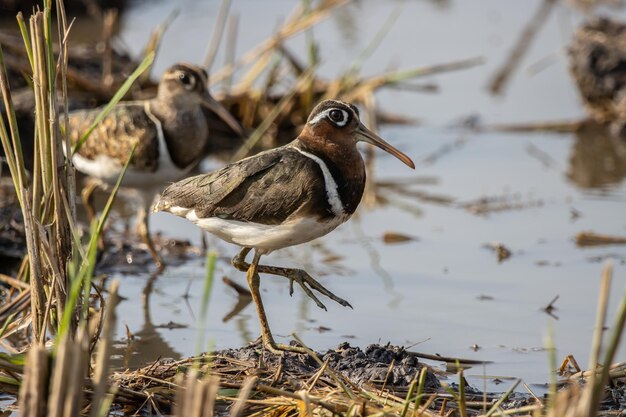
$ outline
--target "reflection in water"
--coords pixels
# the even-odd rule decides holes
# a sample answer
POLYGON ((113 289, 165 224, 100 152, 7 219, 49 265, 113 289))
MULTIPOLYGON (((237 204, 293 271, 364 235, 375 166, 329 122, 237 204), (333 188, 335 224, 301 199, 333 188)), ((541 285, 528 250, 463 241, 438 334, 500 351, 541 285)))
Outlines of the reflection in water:
POLYGON ((428 0, 428 4, 429 3, 435 6, 435 10, 446 11, 450 8, 452 4, 452 0, 428 0))
POLYGON ((245 316, 241 315, 235 322, 237 330, 238 331, 243 345, 251 343, 258 337, 254 336, 249 330, 248 325, 250 318, 249 316, 245 316))
POLYGON ((397 307, 404 296, 396 290, 394 280, 391 274, 382 267, 380 254, 363 231, 359 217, 351 219, 354 233, 358 240, 358 242, 367 253, 370 260, 370 265, 373 271, 381 278, 385 292, 391 296, 387 306, 393 309, 397 307))
POLYGON ((588 123, 576 135, 576 141, 572 149, 567 177, 578 186, 582 188, 599 188, 620 183, 626 175, 626 141, 613 137, 607 129, 595 123, 588 123))
POLYGON ((239 294, 236 302, 232 309, 221 319, 225 323, 229 321, 241 312, 251 303, 252 299, 251 295, 245 295, 239 294))
POLYGON ((252 301, 252 297, 250 291, 246 288, 238 284, 227 277, 223 277, 222 281, 231 288, 234 289, 237 295, 237 300, 230 311, 222 318, 222 322, 225 323, 236 317, 235 326, 239 334, 242 345, 248 344, 255 340, 255 338, 250 331, 248 327, 250 319, 249 315, 240 314, 252 301))
POLYGON ((167 341, 162 337, 157 328, 172 328, 173 324, 169 323, 161 326, 156 326, 152 323, 150 309, 150 297, 156 276, 152 275, 148 281, 142 299, 143 316, 144 320, 143 327, 137 332, 132 335, 132 340, 128 340, 124 346, 120 343, 113 346, 112 365, 115 368, 138 369, 148 363, 164 358, 170 358, 177 360, 181 358, 181 354, 173 349, 167 341))

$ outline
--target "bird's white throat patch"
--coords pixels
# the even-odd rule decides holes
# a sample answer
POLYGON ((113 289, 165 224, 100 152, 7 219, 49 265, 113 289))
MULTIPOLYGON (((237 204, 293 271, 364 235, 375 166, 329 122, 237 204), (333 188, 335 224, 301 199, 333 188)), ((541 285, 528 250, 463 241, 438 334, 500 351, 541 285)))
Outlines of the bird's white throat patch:
POLYGON ((338 192, 338 187, 336 182, 324 161, 315 155, 304 151, 296 147, 293 147, 301 154, 311 159, 318 164, 323 173, 324 181, 328 202, 334 215, 337 216, 341 216, 345 213, 343 205, 338 192))

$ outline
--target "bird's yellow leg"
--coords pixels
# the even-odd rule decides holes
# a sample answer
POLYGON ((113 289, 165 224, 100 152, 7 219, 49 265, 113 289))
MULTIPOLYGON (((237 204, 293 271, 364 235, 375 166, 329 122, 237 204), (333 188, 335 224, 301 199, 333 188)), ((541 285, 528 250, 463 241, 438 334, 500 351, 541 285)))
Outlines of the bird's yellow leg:
MULTIPOLYGON (((95 198, 94 194, 97 189, 102 187, 102 184, 98 181, 88 177, 86 185, 83 188, 81 192, 81 196, 83 204, 89 223, 90 227, 97 218, 95 207, 95 198)), ((105 239, 104 237, 105 233, 104 228, 99 235, 98 242, 98 248, 103 251, 105 247, 105 239)))
MULTIPOLYGON (((267 350, 275 354, 280 354, 284 351, 288 351, 300 353, 306 353, 305 348, 275 343, 269 325, 264 308, 260 293, 260 278, 258 272, 258 263, 262 255, 255 251, 254 257, 252 262, 247 270, 246 275, 247 280, 260 322, 262 338, 263 344, 267 350)), ((240 251, 239 258, 243 253, 243 259, 250 249, 240 251)), ((233 259, 233 264, 235 260, 233 259)))
POLYGON ((248 254, 251 250, 251 248, 243 247, 241 251, 231 260, 231 264, 238 270, 243 272, 247 272, 251 265, 245 262, 245 259, 248 254))
POLYGON ((138 211, 137 218, 137 224, 136 229, 137 233, 147 247, 149 252, 153 259, 155 263, 157 268, 157 272, 161 272, 165 269, 165 264, 162 258, 159 253, 156 249, 153 242, 149 229, 149 215, 145 205, 141 205, 138 211))

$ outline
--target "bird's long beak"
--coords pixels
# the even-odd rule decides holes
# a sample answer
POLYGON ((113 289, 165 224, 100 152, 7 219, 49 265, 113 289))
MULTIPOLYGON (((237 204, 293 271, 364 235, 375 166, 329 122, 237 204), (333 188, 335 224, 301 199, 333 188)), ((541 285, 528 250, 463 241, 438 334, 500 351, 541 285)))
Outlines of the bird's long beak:
POLYGON ((397 158, 412 169, 415 169, 415 166, 413 162, 408 156, 397 149, 391 145, 360 123, 356 131, 358 140, 374 145, 396 157, 397 158))
POLYGON ((223 105, 216 100, 209 94, 207 94, 203 103, 207 108, 213 112, 229 126, 234 132, 240 136, 244 136, 244 131, 240 124, 230 113, 223 105))

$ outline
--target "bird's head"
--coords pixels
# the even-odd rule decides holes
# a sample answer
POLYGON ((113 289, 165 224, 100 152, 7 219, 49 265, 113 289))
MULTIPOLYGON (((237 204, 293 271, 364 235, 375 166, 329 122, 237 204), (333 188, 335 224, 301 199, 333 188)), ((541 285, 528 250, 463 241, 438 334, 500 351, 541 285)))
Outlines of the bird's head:
POLYGON ((356 106, 352 104, 336 100, 325 100, 318 104, 310 114, 307 121, 300 138, 305 141, 309 138, 315 140, 322 138, 327 141, 331 141, 341 146, 350 147, 354 147, 359 140, 373 145, 391 154, 408 166, 414 169, 415 165, 409 157, 388 143, 379 136, 364 126, 359 117, 359 112, 356 106))
POLYGON ((218 101, 213 98, 208 89, 208 73, 201 67, 188 63, 177 63, 166 70, 161 79, 158 89, 158 96, 159 100, 172 101, 181 101, 187 105, 200 105, 205 107, 216 114, 221 119, 237 134, 243 135, 243 129, 237 120, 218 101))

